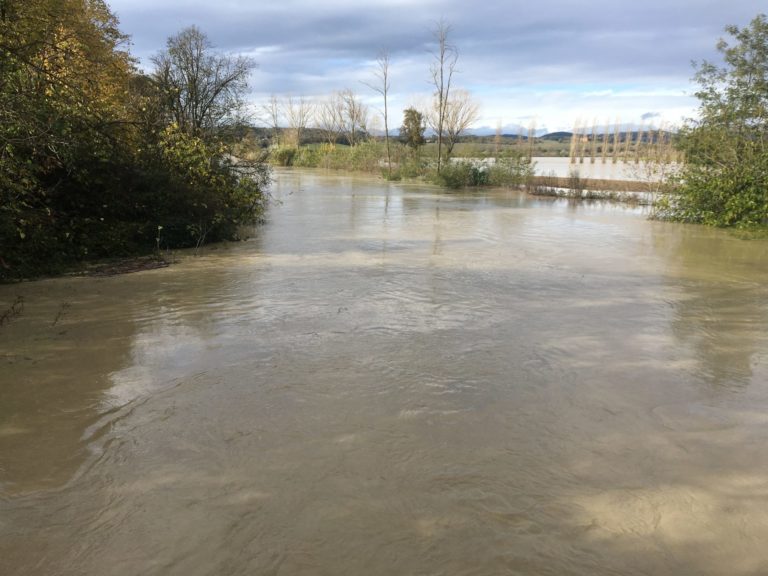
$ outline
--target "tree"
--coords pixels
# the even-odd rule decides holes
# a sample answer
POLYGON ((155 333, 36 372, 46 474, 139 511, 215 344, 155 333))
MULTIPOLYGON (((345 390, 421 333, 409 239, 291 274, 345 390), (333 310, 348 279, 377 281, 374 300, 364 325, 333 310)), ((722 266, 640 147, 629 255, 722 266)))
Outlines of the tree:
POLYGON ((281 103, 276 95, 272 94, 267 102, 261 105, 261 110, 263 115, 272 131, 272 139, 274 144, 279 146, 280 142, 281 103))
POLYGON ((294 98, 290 95, 285 102, 284 112, 287 119, 291 137, 296 148, 300 147, 302 139, 303 133, 309 125, 314 115, 314 105, 304 97, 294 98))
POLYGON ((443 128, 445 135, 446 150, 445 157, 450 158, 452 151, 460 136, 474 123, 479 119, 479 104, 473 100, 470 94, 464 90, 454 90, 452 96, 447 101, 445 107, 445 113, 443 123, 443 128))
POLYGON ((368 119, 368 108, 355 94, 351 89, 346 89, 338 93, 338 97, 341 105, 341 116, 343 129, 350 146, 355 146, 358 142, 366 134, 368 119))
POLYGON ((400 140, 415 151, 425 142, 424 137, 424 132, 426 127, 423 114, 413 107, 408 107, 404 112, 403 124, 400 129, 400 140))
POLYGON ((195 107, 176 109, 182 119, 198 118, 177 124, 173 106, 181 102, 191 106, 196 99, 172 93, 168 85, 138 73, 124 47, 127 39, 118 29, 117 21, 102 0, 3 0, 0 4, 0 280, 55 272, 84 259, 148 253, 159 245, 158 228, 163 230, 162 245, 172 247, 193 245, 208 240, 236 237, 238 225, 253 222, 261 213, 269 171, 261 162, 234 162, 226 147, 207 126, 215 127, 234 113, 215 98, 208 114, 194 115, 195 107), (201 135, 193 134, 192 126, 198 126, 201 135))
POLYGON ((317 119, 318 126, 329 146, 333 147, 338 141, 344 131, 343 118, 343 111, 344 105, 339 93, 335 92, 326 100, 321 103, 318 108, 317 119))
POLYGON ((686 158, 675 193, 659 213, 678 220, 722 226, 747 226, 768 224, 768 76, 768 19, 762 14, 754 18, 747 27, 728 26, 725 30, 733 39, 730 43, 722 38, 716 46, 723 59, 722 65, 706 62, 699 64, 694 80, 700 85, 696 95, 700 103, 698 120, 689 122, 680 133, 678 143, 686 158))
POLYGON ((208 136, 229 119, 233 119, 242 106, 242 97, 247 89, 248 76, 255 64, 252 60, 241 56, 236 57, 213 52, 211 44, 204 32, 192 25, 168 39, 166 49, 152 58, 155 68, 153 76, 164 97, 166 110, 171 120, 177 124, 182 131, 195 136, 208 136))
POLYGON ((435 88, 436 114, 435 130, 437 135, 438 145, 437 171, 440 172, 442 161, 442 150, 444 135, 444 126, 450 95, 452 79, 458 58, 458 51, 456 47, 448 42, 448 37, 451 31, 451 26, 442 19, 437 22, 433 31, 433 37, 438 46, 433 53, 433 62, 430 68, 431 82, 435 88))
POLYGON ((165 241, 172 246, 201 245, 204 241, 236 238, 238 226, 252 222, 260 216, 264 199, 263 191, 270 179, 269 171, 260 160, 233 159, 232 151, 225 143, 226 127, 236 125, 247 87, 248 74, 255 64, 249 59, 217 53, 202 31, 193 26, 185 29, 168 39, 166 50, 154 57, 155 70, 152 76, 160 99, 164 122, 156 137, 145 143, 151 157, 145 159, 157 193, 146 201, 152 217, 162 226, 165 241))
POLYGON ((390 61, 390 57, 388 51, 382 49, 377 58, 377 65, 374 74, 377 82, 365 84, 383 96, 383 114, 386 150, 387 156, 387 165, 388 177, 391 177, 391 159, 388 122, 388 95, 390 87, 389 69, 390 61))
POLYGON ((0 278, 52 271, 59 262, 79 257, 87 250, 82 239, 98 242, 97 235, 107 231, 102 223, 123 206, 126 198, 120 189, 124 168, 132 156, 129 144, 136 139, 131 108, 130 80, 134 71, 131 59, 123 48, 127 38, 117 29, 117 21, 102 0, 2 0, 0 14, 0 278))

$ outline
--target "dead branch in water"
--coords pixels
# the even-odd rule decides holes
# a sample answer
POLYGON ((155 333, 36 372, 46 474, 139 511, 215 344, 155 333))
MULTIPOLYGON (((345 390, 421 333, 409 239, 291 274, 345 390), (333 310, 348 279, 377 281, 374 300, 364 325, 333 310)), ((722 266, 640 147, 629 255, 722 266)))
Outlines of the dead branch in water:
POLYGON ((9 308, 0 315, 0 326, 4 325, 5 323, 18 316, 23 312, 24 308, 24 301, 22 296, 17 296, 16 300, 13 303, 9 308))

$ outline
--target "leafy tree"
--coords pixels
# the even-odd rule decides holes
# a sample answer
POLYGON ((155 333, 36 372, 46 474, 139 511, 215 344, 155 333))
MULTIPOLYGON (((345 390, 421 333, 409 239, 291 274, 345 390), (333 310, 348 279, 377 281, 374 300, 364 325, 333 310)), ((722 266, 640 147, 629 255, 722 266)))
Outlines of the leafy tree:
POLYGON ((262 161, 235 160, 223 141, 229 131, 224 128, 235 126, 243 95, 247 89, 247 77, 254 64, 250 59, 215 53, 205 33, 192 26, 169 38, 165 50, 153 58, 155 69, 151 78, 158 98, 160 130, 156 131, 147 149, 152 151, 151 158, 144 158, 161 184, 154 182, 158 195, 150 205, 155 219, 165 232, 165 240, 172 246, 200 245, 207 240, 218 240, 236 237, 238 226, 259 217, 263 208, 263 190, 269 181, 269 172, 262 161))
POLYGON ((721 226, 747 226, 768 224, 768 77, 768 20, 761 14, 754 18, 747 27, 728 26, 725 31, 734 39, 730 42, 721 39, 717 47, 723 59, 721 66, 706 61, 699 65, 695 79, 700 86, 696 95, 700 102, 700 119, 689 123, 681 132, 678 143, 686 156, 686 163, 682 171, 676 191, 660 214, 679 220, 721 226))
POLYGON ((0 16, 0 235, 0 277, 23 275, 35 270, 44 271, 67 259, 87 254, 96 237, 108 235, 104 224, 125 200, 120 191, 124 159, 132 157, 129 148, 135 134, 129 118, 132 61, 122 47, 126 39, 118 30, 116 20, 102 0, 3 0, 0 16))
POLYGON ((400 140, 405 144, 414 150, 416 150, 425 143, 424 132, 426 127, 423 114, 413 107, 404 110, 403 124, 400 128, 400 140))
POLYGON ((262 191, 270 176, 262 163, 235 163, 222 144, 206 130, 230 115, 220 100, 187 126, 199 126, 199 136, 171 121, 167 87, 137 73, 116 19, 102 0, 1 0, 0 5, 0 280, 50 273, 87 258, 125 256, 156 248, 157 227, 167 227, 166 242, 169 246, 193 245, 207 239, 232 238, 238 225, 258 218, 264 205, 262 191))
POLYGON ((162 244, 173 246, 199 246, 205 242, 236 238, 239 226, 250 223, 261 214, 263 207, 263 189, 269 184, 270 174, 265 164, 260 162, 235 161, 222 143, 211 143, 183 131, 174 123, 162 130, 157 142, 149 148, 147 161, 155 178, 152 184, 154 193, 148 200, 149 210, 158 226, 162 226, 162 244))

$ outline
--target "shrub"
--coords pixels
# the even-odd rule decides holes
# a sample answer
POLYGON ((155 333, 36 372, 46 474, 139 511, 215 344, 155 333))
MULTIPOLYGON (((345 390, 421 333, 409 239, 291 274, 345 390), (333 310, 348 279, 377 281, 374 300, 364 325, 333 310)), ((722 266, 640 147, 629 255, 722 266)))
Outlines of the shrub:
POLYGON ((444 186, 451 189, 457 189, 473 185, 475 169, 471 162, 461 161, 459 162, 447 162, 441 168, 440 172, 434 172, 430 179, 436 184, 444 186))
POLYGON ((489 167, 488 183, 493 186, 502 187, 516 187, 526 184, 533 174, 533 165, 526 156, 522 156, 509 157, 499 158, 495 163, 489 167))
POLYGON ((292 166, 294 158, 297 153, 296 147, 280 146, 272 150, 269 157, 270 162, 279 166, 292 166))
POLYGON ((686 163, 679 176, 671 198, 661 205, 658 215, 682 221, 720 226, 749 227, 768 225, 768 144, 765 138, 768 123, 765 112, 768 101, 768 18, 762 14, 754 18, 746 28, 729 26, 725 29, 735 42, 731 44, 722 39, 716 47, 724 59, 721 66, 705 62, 700 65, 695 78, 700 88, 696 95, 700 102, 699 120, 690 122, 679 133, 676 143, 686 156, 686 163))
POLYGON ((313 168, 320 166, 322 153, 318 148, 303 147, 298 149, 292 159, 292 165, 296 167, 313 168))

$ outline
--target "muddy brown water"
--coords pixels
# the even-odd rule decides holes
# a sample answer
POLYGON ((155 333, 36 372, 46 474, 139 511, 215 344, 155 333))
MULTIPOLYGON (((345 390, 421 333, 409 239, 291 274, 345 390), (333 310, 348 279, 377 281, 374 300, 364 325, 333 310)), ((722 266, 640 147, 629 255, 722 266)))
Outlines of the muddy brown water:
POLYGON ((0 574, 10 575, 547 575, 758 575, 768 570, 768 241, 744 241, 722 231, 647 221, 638 208, 529 198, 514 192, 454 193, 345 175, 284 171, 279 173, 268 221, 249 242, 209 247, 200 255, 182 254, 171 268, 105 278, 64 278, 0 287, 0 314, 21 295, 24 309, 0 326, 0 574))

